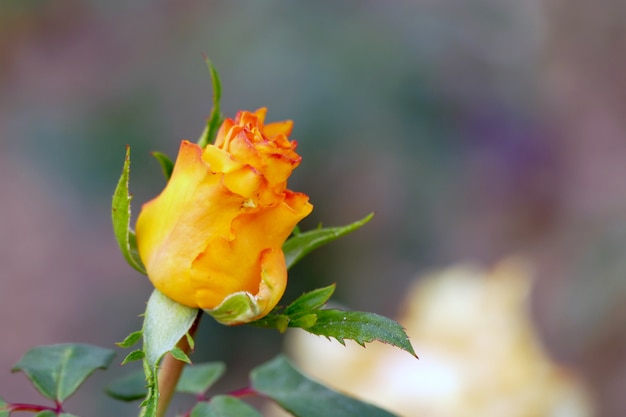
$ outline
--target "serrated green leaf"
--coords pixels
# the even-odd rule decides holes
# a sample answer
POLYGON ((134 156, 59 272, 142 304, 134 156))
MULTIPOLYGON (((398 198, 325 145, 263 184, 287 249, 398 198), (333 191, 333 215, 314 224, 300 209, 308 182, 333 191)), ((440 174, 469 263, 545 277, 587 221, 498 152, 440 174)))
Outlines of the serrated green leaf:
POLYGON ((124 359, 121 363, 121 365, 124 365, 130 362, 131 362, 144 359, 146 353, 142 350, 136 350, 131 352, 124 358, 124 359))
POLYGON ((35 417, 57 417, 57 413, 53 411, 49 410, 45 410, 36 414, 35 417))
POLYGON ((371 220, 374 214, 372 213, 362 219, 343 227, 324 228, 310 231, 293 235, 284 243, 282 248, 285 255, 286 263, 288 269, 290 268, 306 255, 315 249, 333 241, 351 232, 356 230, 371 220))
POLYGON ((115 354, 112 350, 85 344, 60 344, 56 345, 39 346, 29 350, 15 366, 12 370, 13 372, 20 371, 25 373, 28 378, 42 395, 52 400, 61 402, 73 394, 83 381, 97 369, 106 369, 114 358, 115 354))
POLYGON ((143 333, 142 329, 137 331, 133 332, 130 334, 121 342, 116 343, 117 346, 123 348, 129 348, 133 346, 142 338, 143 333))
POLYGON ((314 290, 303 294, 286 307, 284 314, 291 316, 301 313, 306 314, 313 310, 321 308, 331 297, 335 290, 335 284, 314 290))
POLYGON ((246 403, 234 397, 225 395, 219 395, 212 398, 211 402, 199 402, 193 409, 190 417, 264 417, 258 411, 246 403))
POLYGON ((213 92, 213 105, 210 117, 207 121, 207 124, 203 132, 198 141, 198 145, 203 148, 214 140, 223 120, 220 109, 221 89, 221 84, 218 72, 217 71, 210 60, 205 55, 205 60, 211 76, 213 92))
POLYGON ((345 339, 353 340, 361 345, 371 342, 375 340, 398 347, 417 357, 405 331, 398 323, 388 318, 372 313, 366 312, 346 311, 334 310, 330 309, 328 310, 319 310, 316 323, 312 326, 304 329, 307 331, 317 335, 335 338, 343 344, 345 339))
POLYGON ((297 417, 393 417, 394 414, 372 405, 344 395, 320 384, 308 378, 292 365, 284 356, 280 356, 254 369, 251 374, 252 388, 275 401, 283 408, 297 417))
POLYGON ((110 396, 115 399, 128 402, 138 400, 144 398, 148 392, 146 385, 145 376, 143 370, 138 370, 118 379, 114 381, 106 387, 105 392, 110 396))
POLYGON ((114 193, 112 201, 112 220, 115 238, 124 257, 131 266, 141 273, 146 274, 145 269, 138 254, 135 233, 130 227, 131 211, 131 204, 132 197, 129 192, 130 158, 130 147, 127 146, 125 159, 121 175, 114 193))
POLYGON ((220 362, 213 362, 209 363, 196 364, 184 368, 176 388, 177 392, 187 393, 197 395, 203 394, 224 374, 226 367, 224 363, 220 362))
POLYGON ((189 330, 198 314, 198 309, 185 306, 174 301, 155 289, 149 299, 144 318, 143 332, 144 336, 144 349, 149 366, 154 370, 162 356, 173 349, 179 341, 189 330))
POLYGON ((187 364, 191 364, 191 361, 187 354, 181 349, 177 347, 174 347, 170 352, 170 353, 174 359, 187 363, 187 364))
POLYGON ((169 180, 173 171, 174 165, 173 161, 165 154, 157 151, 153 151, 152 156, 156 158, 160 165, 164 176, 168 180, 169 180))

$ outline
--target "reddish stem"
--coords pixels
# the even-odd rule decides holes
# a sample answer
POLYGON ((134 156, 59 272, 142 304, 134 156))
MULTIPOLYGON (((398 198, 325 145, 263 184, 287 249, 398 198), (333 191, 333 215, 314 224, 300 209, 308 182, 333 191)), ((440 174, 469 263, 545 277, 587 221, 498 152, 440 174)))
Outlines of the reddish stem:
POLYGON ((226 394, 237 398, 240 398, 248 396, 258 395, 260 393, 251 387, 247 387, 241 388, 226 394))
POLYGON ((9 413, 21 411, 37 412, 48 411, 52 411, 58 414, 63 412, 62 404, 60 402, 56 402, 56 404, 54 407, 50 406, 41 405, 25 403, 14 403, 8 404, 8 409, 9 413))

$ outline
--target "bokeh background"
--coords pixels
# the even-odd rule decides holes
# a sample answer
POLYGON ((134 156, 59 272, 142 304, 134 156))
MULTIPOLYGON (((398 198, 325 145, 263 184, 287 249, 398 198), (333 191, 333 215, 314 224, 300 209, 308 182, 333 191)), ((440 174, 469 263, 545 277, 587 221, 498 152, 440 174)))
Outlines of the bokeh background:
MULTIPOLYGON (((210 79, 201 54, 208 54, 222 75, 224 113, 233 116, 238 109, 269 108, 268 120, 294 119, 294 135, 304 159, 290 183, 291 188, 309 193, 316 209, 304 226, 345 224, 375 210, 375 219, 364 229, 315 253, 292 270, 288 298, 316 286, 339 282, 337 300, 351 307, 393 316, 409 283, 423 271, 465 260, 487 265, 511 254, 527 256, 537 266, 531 309, 545 344, 555 359, 580 373, 590 385, 601 417, 626 416, 626 256, 626 12, 621 1, 541 0, 422 0, 289 2, 274 0, 206 1, 0 0, 0 394, 10 401, 30 401, 38 398, 23 376, 8 373, 26 349, 38 344, 85 342, 109 347, 137 328, 152 286, 128 266, 119 254, 110 229, 110 198, 119 175, 126 143, 132 147, 132 180, 135 208, 159 192, 165 182, 149 151, 160 150, 175 156, 180 139, 197 139, 211 106, 210 79)), ((234 372, 225 387, 245 384, 245 371, 278 352, 282 338, 271 332, 244 328, 226 329, 204 320, 199 357, 226 361, 234 372)), ((102 386, 124 370, 115 369, 92 378, 68 408, 75 414, 95 416, 134 415, 134 406, 119 405, 101 395, 102 386)))

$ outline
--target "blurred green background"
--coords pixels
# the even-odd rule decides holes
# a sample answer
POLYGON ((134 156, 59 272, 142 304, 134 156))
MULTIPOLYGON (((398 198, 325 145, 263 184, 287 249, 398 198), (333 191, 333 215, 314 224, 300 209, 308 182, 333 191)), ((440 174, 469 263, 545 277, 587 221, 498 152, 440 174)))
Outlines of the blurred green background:
MULTIPOLYGON (((268 121, 292 119, 303 162, 290 181, 290 188, 308 193, 316 209, 304 226, 346 224, 375 210, 375 219, 360 232, 315 253, 292 270, 287 298, 318 286, 338 282, 337 299, 348 306, 393 316, 408 284, 421 272, 463 260, 490 264, 511 253, 528 256, 538 266, 532 309, 547 347, 556 359, 580 372, 590 383, 603 416, 626 416, 626 333, 626 180, 626 69, 624 8, 619 1, 570 1, 422 0, 289 2, 274 0, 200 1, 0 0, 0 333, 0 385, 4 399, 26 402, 37 398, 22 376, 8 374, 25 350, 40 343, 85 342, 109 347, 140 326, 139 318, 152 287, 147 280, 125 265, 110 231, 110 198, 119 175, 126 143, 132 147, 132 178, 135 209, 158 193, 165 182, 149 151, 160 150, 175 156, 180 139, 197 139, 211 107, 211 82, 201 54, 208 54, 222 76, 224 112, 231 117, 240 109, 269 108, 268 121)), ((198 358, 226 360, 234 370, 232 387, 245 383, 245 370, 276 354, 282 338, 274 333, 246 328, 226 329, 204 320, 198 358)), ((93 416, 133 414, 134 406, 120 406, 98 394, 101 386, 123 370, 115 369, 89 381, 87 392, 71 400, 70 412, 93 416)))

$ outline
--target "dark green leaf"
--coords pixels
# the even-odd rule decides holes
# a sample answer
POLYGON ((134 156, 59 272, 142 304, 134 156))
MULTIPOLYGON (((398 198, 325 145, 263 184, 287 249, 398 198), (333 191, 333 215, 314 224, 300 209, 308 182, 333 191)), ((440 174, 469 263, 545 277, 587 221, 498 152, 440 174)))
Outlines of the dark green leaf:
POLYGON ((116 354, 111 350, 84 344, 60 344, 35 347, 27 352, 11 371, 23 371, 39 392, 46 397, 52 400, 61 402, 73 394, 80 384, 92 373, 97 369, 106 369, 116 354))
POLYGON ((196 405, 192 411, 191 417, 263 417, 263 415, 246 403, 234 397, 225 395, 219 395, 212 398, 211 402, 201 402, 196 405))
POLYGON ((214 140, 223 120, 220 110, 221 86, 219 75, 217 71, 209 59, 205 55, 205 61, 208 67, 212 79, 213 95, 213 106, 210 117, 207 121, 207 125, 200 138, 197 144, 203 148, 214 140))
POLYGON ((294 301, 285 309, 284 314, 291 316, 301 312, 307 313, 314 309, 318 309, 324 305, 331 297, 335 290, 335 284, 314 290, 303 294, 294 301))
POLYGON ((121 176, 113 195, 112 204, 112 220, 115 238, 124 257, 130 265, 138 271, 144 274, 146 273, 137 251, 136 240, 135 234, 130 227, 131 211, 131 204, 132 197, 129 193, 130 152, 130 147, 127 146, 125 159, 121 176))
POLYGON ((177 391, 180 392, 198 395, 203 394, 222 376, 226 368, 224 363, 220 362, 210 362, 212 363, 195 364, 192 366, 185 367, 176 388, 177 391))
POLYGON ((252 388, 275 401, 283 408, 298 417, 394 417, 391 413, 375 406, 344 395, 309 379, 293 366, 285 357, 281 355, 267 363, 254 369, 251 374, 252 388))
POLYGON ((377 340, 400 348, 417 357, 406 334, 404 329, 396 322, 388 318, 373 313, 363 312, 332 310, 318 310, 316 323, 312 326, 304 329, 313 334, 329 337, 333 337, 343 344, 345 339, 353 340, 361 345, 377 340))
POLYGON ((128 402, 138 400, 144 398, 147 394, 148 390, 147 390, 144 372, 141 369, 116 380, 108 386, 106 388, 106 393, 112 397, 119 400, 128 402))
POLYGON ((142 338, 143 332, 142 330, 138 330, 128 335, 124 340, 124 341, 116 343, 116 345, 122 348, 129 348, 136 344, 136 343, 142 338))
POLYGON ((124 365, 130 362, 141 360, 145 357, 145 352, 142 350, 136 350, 129 353, 122 362, 121 365, 124 365))
POLYGON ((347 226, 340 227, 324 228, 297 234, 291 237, 284 243, 283 248, 286 260, 286 264, 288 269, 310 252, 319 247, 335 240, 351 232, 356 230, 371 220, 373 213, 362 219, 347 226))
POLYGON ((152 152, 152 154, 158 161, 161 167, 163 174, 167 180, 169 180, 173 171, 174 164, 170 158, 166 154, 156 151, 152 152))
POLYGON ((57 413, 53 411, 49 410, 44 410, 46 411, 42 411, 36 414, 35 417, 57 417, 57 413))
POLYGON ((191 365, 191 361, 187 354, 181 349, 177 347, 174 347, 170 352, 171 356, 180 361, 184 362, 191 365))

